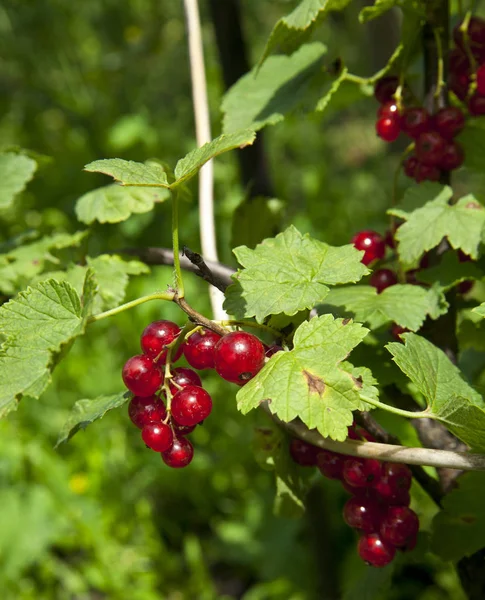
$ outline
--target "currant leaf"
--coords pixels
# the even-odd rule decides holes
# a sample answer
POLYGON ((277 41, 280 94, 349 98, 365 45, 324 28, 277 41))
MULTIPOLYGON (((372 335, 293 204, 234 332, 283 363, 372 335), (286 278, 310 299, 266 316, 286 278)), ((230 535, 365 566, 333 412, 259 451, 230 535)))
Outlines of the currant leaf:
POLYGON ((153 162, 146 164, 126 160, 117 158, 92 161, 84 167, 84 171, 102 173, 110 176, 123 185, 130 186, 144 186, 165 187, 169 186, 166 173, 164 169, 159 163, 153 162))
POLYGON ((0 153, 0 209, 5 209, 11 207, 16 195, 25 189, 27 183, 32 179, 37 167, 37 162, 28 156, 11 152, 0 153))
POLYGON ((433 285, 436 284, 441 291, 447 291, 463 281, 472 279, 477 280, 484 278, 485 274, 476 263, 470 262, 460 262, 456 253, 450 252, 446 252, 442 257, 439 264, 433 267, 421 270, 416 273, 416 279, 425 283, 433 285))
POLYGON ((105 396, 101 396, 94 399, 83 399, 76 402, 73 407, 67 420, 61 430, 56 445, 56 447, 65 442, 69 441, 79 430, 84 429, 93 422, 103 417, 108 411, 123 406, 133 396, 128 392, 121 392, 121 393, 105 396))
POLYGON ((361 342, 368 332, 363 326, 350 320, 336 319, 328 314, 303 323, 295 333, 293 350, 276 354, 266 364, 261 371, 237 393, 238 409, 245 414, 264 401, 268 401, 271 412, 287 423, 298 416, 310 429, 317 428, 323 436, 342 441, 347 437, 347 427, 353 422, 352 411, 370 409, 360 397, 363 390, 373 386, 374 380, 369 379, 370 371, 364 368, 354 372, 351 364, 344 361, 353 348, 361 342))
POLYGON ((253 250, 243 246, 233 249, 238 261, 244 268, 234 276, 236 284, 228 288, 228 300, 225 305, 228 312, 247 317, 255 316, 260 323, 267 315, 283 313, 291 316, 304 309, 313 307, 317 303, 323 301, 329 292, 329 285, 333 285, 358 281, 369 271, 360 261, 362 253, 350 245, 339 247, 333 247, 301 233, 295 227, 291 226, 274 238, 266 239, 253 250))
POLYGON ((401 0, 376 0, 372 6, 368 6, 362 9, 359 14, 359 22, 364 23, 379 17, 388 11, 401 3, 401 0))

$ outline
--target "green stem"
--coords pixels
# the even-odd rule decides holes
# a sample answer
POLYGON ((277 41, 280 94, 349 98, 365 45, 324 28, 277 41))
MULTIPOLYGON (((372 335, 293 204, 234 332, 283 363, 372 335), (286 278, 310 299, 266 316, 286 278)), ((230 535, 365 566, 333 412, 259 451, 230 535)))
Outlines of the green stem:
POLYGON ((184 287, 180 262, 179 231, 179 195, 176 189, 172 191, 172 241, 174 257, 175 281, 175 285, 178 297, 183 299, 184 295, 184 287))
POLYGON ((153 300, 158 300, 173 301, 175 295, 174 292, 160 292, 141 297, 137 299, 96 315, 91 315, 86 322, 89 324, 115 315, 135 307, 146 302, 153 300))
POLYGON ((433 414, 426 411, 417 412, 409 411, 395 407, 391 405, 386 404, 372 398, 361 395, 360 394, 360 398, 364 401, 378 408, 385 410, 394 414, 408 418, 414 419, 421 418, 428 418, 433 419, 435 418, 433 414))

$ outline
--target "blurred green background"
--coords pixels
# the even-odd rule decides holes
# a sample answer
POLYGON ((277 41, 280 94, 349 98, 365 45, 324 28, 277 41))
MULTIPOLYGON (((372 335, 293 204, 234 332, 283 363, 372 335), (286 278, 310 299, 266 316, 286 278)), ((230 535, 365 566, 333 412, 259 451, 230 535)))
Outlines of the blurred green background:
MULTIPOLYGON (((126 359, 139 351, 139 334, 152 319, 169 318, 183 322, 175 307, 152 303, 93 326, 54 372, 53 384, 40 401, 25 402, 0 425, 0 590, 2 600, 200 599, 295 600, 362 598, 362 587, 388 578, 388 570, 369 570, 356 557, 354 533, 342 523, 341 510, 345 497, 339 486, 315 476, 305 517, 295 520, 273 516, 274 477, 255 462, 252 447, 254 425, 265 423, 263 415, 240 416, 235 409, 235 388, 208 374, 203 378, 216 403, 212 417, 193 434, 196 456, 190 467, 180 471, 167 470, 157 454, 146 449, 124 410, 114 411, 55 451, 55 439, 75 400, 122 390, 121 367, 126 359)), ((118 157, 142 161, 155 156, 171 164, 195 146, 183 3, 175 0, 85 0, 79 3, 62 0, 1 0, 0 5, 0 139, 3 146, 18 145, 50 157, 13 209, 0 215, 2 241, 31 229, 44 233, 77 230, 74 203, 84 192, 106 183, 106 178, 82 172, 83 165, 97 158, 118 157)), ((375 102, 351 86, 340 93, 323 117, 298 114, 265 133, 266 153, 275 196, 284 203, 282 226, 292 222, 302 231, 334 244, 346 243, 354 232, 367 226, 385 231, 385 208, 389 205, 397 159, 374 135, 375 102)), ((368 76, 385 64, 398 38, 398 15, 366 27, 358 24, 359 1, 332 17, 316 36, 328 44, 331 59, 341 55, 354 72, 368 76)), ((392 600, 460 600, 462 596, 454 570, 421 550, 396 563, 393 583, 381 595, 392 600)), ((118 225, 95 225, 86 247, 89 254, 114 251, 122 247, 170 246, 170 207, 167 203, 118 225)), ((218 158, 215 169, 217 218, 221 259, 231 264, 232 215, 245 196, 235 155, 218 158)), ((240 3, 249 59, 254 65, 276 20, 296 4, 283 0, 246 0, 240 3)), ((224 87, 208 2, 201 2, 214 137, 220 132, 220 103, 224 87)), ((127 299, 162 289, 171 281, 171 267, 155 267, 151 274, 131 281, 127 299)), ((196 200, 183 206, 181 242, 199 251, 196 200)), ((199 311, 210 314, 205 284, 187 274, 187 296, 199 311)), ((434 509, 417 488, 413 497, 426 530, 434 509)), ((387 425, 409 443, 414 440, 411 429, 390 419, 387 425)))

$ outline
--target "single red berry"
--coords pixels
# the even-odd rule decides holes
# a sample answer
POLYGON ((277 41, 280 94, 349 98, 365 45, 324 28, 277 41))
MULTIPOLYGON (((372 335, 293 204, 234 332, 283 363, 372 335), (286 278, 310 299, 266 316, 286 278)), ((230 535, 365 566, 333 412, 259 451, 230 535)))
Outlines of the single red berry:
POLYGON ((413 155, 411 155, 405 160, 403 165, 404 169, 404 172, 408 177, 413 178, 415 177, 417 167, 418 167, 419 163, 418 159, 413 155))
POLYGON ((394 76, 388 76, 380 79, 376 82, 374 90, 374 95, 377 101, 381 104, 391 101, 399 85, 398 77, 394 76))
MULTIPOLYGON (((176 339, 180 332, 180 327, 171 321, 163 320, 159 320, 148 325, 143 332, 141 338, 141 346, 143 353, 161 363, 165 362, 167 353, 165 347, 176 339)), ((175 357, 171 357, 174 363, 181 355, 183 350, 180 346, 175 357)))
POLYGON ((459 48, 453 48, 449 54, 449 71, 454 73, 461 74, 465 73, 466 74, 470 74, 470 63, 468 58, 464 51, 459 48))
POLYGON ((193 385, 188 385, 174 395, 171 404, 171 413, 172 417, 178 424, 188 426, 196 425, 206 419, 212 411, 212 399, 208 392, 201 387, 193 385))
POLYGON ((414 177, 415 181, 418 183, 425 181, 439 181, 440 177, 440 171, 438 167, 434 166, 428 165, 418 162, 415 170, 414 177))
POLYGON ((396 140, 399 136, 401 129, 398 117, 395 117, 388 116, 380 118, 376 121, 376 132, 378 136, 382 139, 387 142, 392 142, 396 140))
POLYGON ((379 530, 380 536, 382 540, 396 547, 406 546, 410 540, 415 539, 419 530, 419 519, 415 512, 407 506, 390 506, 382 519, 379 530))
POLYGON ((341 479, 342 475, 345 456, 343 455, 326 450, 322 450, 318 453, 317 464, 320 471, 324 476, 330 479, 341 479))
POLYGON ((173 442, 173 433, 171 428, 169 425, 162 423, 149 423, 142 428, 142 439, 149 448, 157 452, 164 452, 172 446, 173 442))
POLYGON ((454 141, 449 141, 446 145, 439 167, 443 170, 448 171, 454 170, 458 168, 463 164, 464 158, 464 152, 462 146, 458 142, 454 141))
POLYGON ((365 498, 353 497, 347 500, 343 510, 343 517, 346 524, 353 528, 369 533, 375 532, 379 530, 379 526, 382 515, 382 509, 378 502, 371 498, 365 498))
POLYGON ((446 142, 444 138, 436 131, 431 131, 420 134, 416 141, 415 152, 419 162, 431 166, 438 166, 444 153, 446 142))
POLYGON ((341 483, 343 488, 354 497, 363 498, 368 498, 369 496, 368 492, 370 488, 362 487, 357 487, 350 485, 343 479, 341 479, 341 483))
POLYGON ((163 460, 169 467, 176 468, 182 468, 187 466, 192 461, 194 452, 193 447, 189 440, 183 437, 174 438, 172 446, 167 450, 161 454, 163 460))
POLYGON ((151 396, 159 389, 163 382, 163 375, 151 358, 145 355, 137 355, 127 360, 122 371, 122 378, 127 388, 136 396, 145 397, 151 396))
POLYGON ((348 427, 348 429, 347 438, 353 440, 361 440, 361 438, 359 434, 357 433, 357 429, 354 423, 353 425, 348 427))
POLYGON ((400 504, 404 505, 409 503, 409 492, 412 480, 412 474, 409 468, 405 465, 398 463, 393 463, 387 462, 383 464, 382 473, 380 479, 376 481, 373 487, 376 493, 382 500, 388 504, 400 504))
POLYGON ((450 140, 460 133, 464 127, 465 123, 465 117, 463 113, 459 108, 450 106, 451 107, 446 107, 439 110, 434 117, 434 125, 439 134, 446 139, 450 140))
POLYGON ((358 433, 360 434, 361 438, 366 440, 370 442, 377 442, 376 438, 370 433, 366 430, 360 427, 358 429, 358 433))
POLYGON ((385 242, 383 237, 377 232, 370 230, 365 230, 359 232, 352 237, 352 242, 356 249, 365 251, 361 261, 364 265, 368 265, 375 261, 383 258, 385 254, 385 242))
POLYGON ((383 541, 378 534, 374 533, 363 534, 358 543, 358 554, 363 560, 371 566, 378 567, 384 567, 392 561, 396 552, 395 547, 383 541))
POLYGON ((217 344, 215 350, 215 369, 222 378, 228 381, 242 385, 254 377, 261 369, 264 365, 265 353, 264 347, 260 340, 255 336, 249 333, 242 331, 237 331, 228 334, 221 338, 217 344))
POLYGON ((485 21, 478 17, 474 16, 470 18, 465 39, 465 33, 461 29, 461 23, 453 28, 453 36, 456 46, 464 50, 466 47, 466 39, 471 50, 479 53, 485 46, 485 21))
POLYGON ((207 329, 202 329, 191 334, 185 342, 183 351, 186 359, 190 366, 198 370, 214 368, 214 363, 215 347, 222 337, 216 333, 207 329))
POLYGON ((474 280, 464 280, 458 284, 457 289, 458 293, 464 295, 470 292, 474 285, 474 280))
POLYGON ((449 75, 448 83, 449 87, 460 100, 464 101, 467 97, 471 81, 470 75, 466 72, 459 73, 453 72, 449 75))
POLYGON ((401 117, 400 123, 402 131, 410 137, 416 139, 421 134, 430 130, 432 121, 430 115, 426 109, 419 107, 412 107, 405 110, 401 117))
POLYGON ((317 457, 320 451, 317 447, 297 438, 293 438, 290 443, 289 448, 290 454, 294 462, 298 465, 312 467, 317 465, 317 457))
POLYGON ((202 387, 202 383, 200 378, 196 372, 191 369, 184 367, 179 367, 174 369, 172 373, 172 377, 169 382, 169 386, 172 394, 176 394, 179 390, 184 388, 190 385, 202 387))
POLYGON ((344 463, 342 475, 345 480, 351 485, 357 487, 365 487, 373 485, 381 477, 382 466, 380 462, 374 459, 348 458, 344 463))
POLYGON ((190 426, 179 425, 176 421, 172 420, 171 423, 175 437, 179 438, 180 436, 184 436, 188 435, 194 431, 196 427, 196 425, 190 426))
POLYGON ((283 347, 275 343, 274 343, 269 346, 265 346, 265 355, 268 359, 269 358, 278 352, 283 351, 283 347))
POLYGON ((477 69, 476 76, 477 90, 480 95, 485 96, 485 63, 484 63, 477 69))
POLYGON ((485 114, 485 96, 476 93, 468 100, 468 107, 471 115, 476 116, 480 116, 485 114))
POLYGON ((402 342, 403 341, 400 337, 400 335, 409 331, 408 329, 399 325, 395 323, 394 323, 392 327, 391 328, 391 334, 398 342, 402 342))
POLYGON ((165 406, 162 400, 154 395, 144 397, 134 396, 130 402, 128 408, 128 413, 131 420, 138 428, 143 429, 143 427, 149 423, 159 423, 166 418, 167 414, 165 406))
POLYGON ((371 286, 375 287, 378 293, 380 293, 385 289, 389 287, 398 283, 398 279, 396 274, 392 270, 388 269, 381 269, 374 272, 370 278, 369 282, 371 286))
POLYGON ((459 262, 469 262, 473 260, 470 256, 465 253, 460 249, 459 248, 457 253, 459 262))
POLYGON ((384 103, 378 108, 377 113, 378 118, 386 117, 397 118, 399 117, 399 112, 397 104, 393 101, 384 103))

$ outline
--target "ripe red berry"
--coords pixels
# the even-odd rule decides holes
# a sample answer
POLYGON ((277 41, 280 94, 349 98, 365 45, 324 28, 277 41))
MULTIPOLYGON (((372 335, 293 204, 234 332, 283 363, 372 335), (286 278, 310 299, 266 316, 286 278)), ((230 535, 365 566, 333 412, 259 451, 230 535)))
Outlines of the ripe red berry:
POLYGON ((342 479, 343 466, 346 456, 326 450, 323 450, 319 452, 317 460, 318 467, 321 473, 326 477, 330 479, 342 479))
POLYGON ((387 116, 380 118, 376 121, 376 132, 378 136, 382 139, 387 142, 392 142, 396 140, 399 136, 401 129, 398 117, 387 116))
POLYGON ((137 355, 127 360, 122 371, 122 378, 127 388, 136 396, 145 397, 151 396, 159 389, 163 382, 163 375, 151 358, 145 355, 137 355))
POLYGON ((351 527, 369 533, 378 531, 380 522, 382 515, 382 510, 378 502, 371 498, 367 498, 351 497, 344 506, 343 513, 344 521, 351 527))
POLYGON ((142 439, 149 448, 157 452, 163 452, 169 449, 173 443, 173 433, 171 428, 169 425, 162 423, 149 423, 142 428, 142 439))
POLYGON ((374 459, 350 458, 344 461, 342 476, 351 485, 357 487, 365 487, 373 485, 381 477, 382 466, 380 462, 374 459))
POLYGON ((383 541, 377 533, 369 533, 362 536, 358 543, 358 552, 360 557, 368 564, 375 567, 384 567, 392 561, 396 552, 395 547, 383 541))
POLYGON ((191 369, 184 367, 179 367, 174 369, 172 373, 172 377, 169 382, 169 386, 172 394, 176 394, 179 390, 184 388, 190 385, 202 387, 202 383, 200 378, 196 372, 191 369))
POLYGON ((470 292, 474 285, 474 280, 467 280, 460 282, 457 287, 458 294, 459 293, 463 295, 464 295, 470 292))
MULTIPOLYGON (((160 320, 151 323, 146 327, 141 336, 141 347, 144 354, 154 359, 158 358, 157 362, 163 363, 166 359, 167 351, 164 351, 165 347, 176 339, 180 332, 179 326, 170 321, 164 320, 160 320)), ((180 346, 176 356, 171 358, 173 362, 181 356, 183 350, 180 346)))
POLYGON ((174 434, 177 438, 188 435, 193 432, 196 427, 196 425, 190 426, 179 425, 176 421, 172 420, 172 422, 171 422, 174 434))
POLYGON ((405 110, 401 117, 400 123, 402 131, 410 137, 416 139, 421 134, 430 130, 431 126, 431 118, 426 109, 419 107, 412 107, 405 110))
POLYGON ((431 131, 420 134, 416 141, 415 153, 418 161, 426 165, 433 166, 439 165, 445 149, 446 141, 437 131, 431 131))
POLYGON ((402 342, 403 341, 400 337, 401 334, 409 331, 408 329, 399 325, 395 323, 394 323, 392 327, 391 328, 391 334, 398 342, 402 342))
POLYGON ((374 95, 377 101, 381 104, 391 101, 399 85, 399 79, 395 76, 388 76, 380 79, 376 82, 374 90, 374 95))
POLYGON ((418 167, 419 163, 418 159, 414 156, 412 155, 405 160, 403 165, 404 171, 404 172, 408 177, 413 178, 415 177, 417 167, 418 167))
POLYGON ((480 116, 485 114, 485 96, 476 93, 468 100, 468 107, 471 115, 476 116, 480 116))
POLYGON ((388 269, 381 269, 374 272, 370 278, 369 282, 371 286, 375 287, 378 293, 380 293, 385 289, 389 287, 398 283, 398 279, 396 274, 392 270, 388 269))
POLYGON ((131 420, 137 427, 141 429, 149 423, 159 423, 166 418, 167 414, 165 406, 162 400, 154 395, 144 397, 134 396, 130 402, 128 408, 128 413, 131 420))
POLYGON ((364 265, 368 265, 375 261, 383 258, 385 254, 385 242, 383 237, 377 232, 370 230, 365 230, 353 235, 352 242, 356 249, 365 251, 361 261, 364 265))
POLYGON ((440 171, 438 167, 424 164, 419 161, 415 169, 414 178, 417 183, 425 181, 439 181, 440 177, 440 171))
POLYGON ((439 134, 446 139, 451 140, 464 128, 465 122, 465 117, 463 113, 458 107, 446 107, 439 110, 434 117, 434 125, 439 134))
POLYGON ((470 64, 469 60, 467 56, 463 50, 459 48, 455 48, 450 51, 449 57, 449 71, 454 73, 461 74, 465 73, 466 74, 470 74, 470 64))
POLYGON ((169 467, 176 468, 182 468, 187 466, 192 460, 194 452, 193 447, 189 440, 183 437, 174 438, 172 446, 167 450, 161 454, 163 460, 169 467))
POLYGON ((192 426, 198 424, 207 418, 211 412, 212 408, 212 400, 210 395, 201 387, 192 385, 188 385, 174 395, 171 404, 171 411, 172 417, 179 425, 192 426))
POLYGON ((191 334, 185 342, 183 350, 185 357, 190 366, 198 370, 214 368, 214 363, 215 347, 222 337, 216 333, 207 329, 202 329, 191 334))
POLYGON ((302 440, 295 438, 293 438, 290 443, 289 448, 290 454, 295 463, 301 466, 307 466, 312 467, 317 465, 317 456, 319 455, 320 449, 302 440))
POLYGON ((265 346, 265 355, 268 359, 269 358, 278 352, 283 351, 283 347, 277 344, 274 343, 269 346, 265 346))
POLYGON ((387 117, 396 118, 399 116, 399 112, 397 104, 393 101, 384 103, 378 108, 377 113, 377 118, 387 117))
POLYGON ((473 260, 470 256, 465 253, 460 249, 459 249, 457 253, 459 262, 469 262, 473 260))
POLYGON ((459 168, 463 164, 464 158, 464 152, 462 146, 457 142, 453 141, 449 141, 446 145, 439 167, 446 171, 450 171, 459 168))
POLYGON ((260 340, 255 336, 249 333, 242 331, 236 331, 228 334, 221 338, 217 344, 215 350, 215 369, 222 378, 228 381, 242 385, 254 377, 261 369, 264 365, 265 353, 264 347, 260 340))
POLYGON ((405 505, 409 503, 409 492, 412 480, 412 474, 409 468, 403 464, 387 462, 383 464, 380 480, 376 481, 373 487, 379 498, 388 504, 400 504, 405 505))
POLYGON ((480 95, 485 96, 485 63, 484 63, 477 69, 476 76, 477 90, 480 95))
POLYGON ((397 547, 407 546, 408 542, 415 539, 419 530, 419 519, 415 512, 407 506, 390 506, 382 519, 379 530, 380 536, 383 541, 397 547))
MULTIPOLYGON (((474 16, 470 18, 466 33, 468 44, 471 50, 478 55, 480 55, 480 51, 485 47, 485 21, 478 17, 474 16)), ((461 23, 453 29, 453 39, 458 47, 464 50, 466 47, 465 37, 464 33, 461 29, 461 23)))

